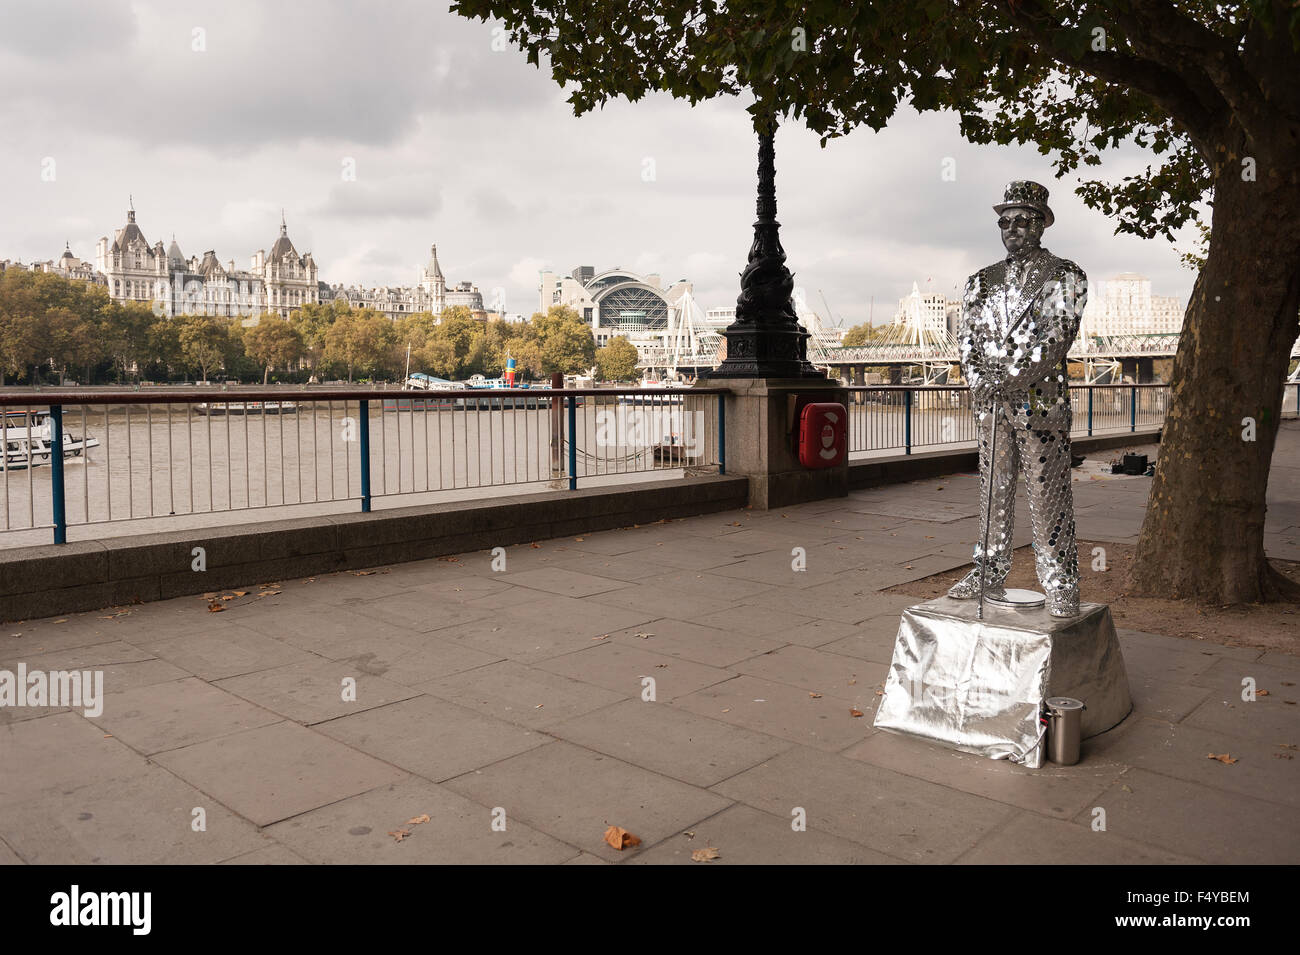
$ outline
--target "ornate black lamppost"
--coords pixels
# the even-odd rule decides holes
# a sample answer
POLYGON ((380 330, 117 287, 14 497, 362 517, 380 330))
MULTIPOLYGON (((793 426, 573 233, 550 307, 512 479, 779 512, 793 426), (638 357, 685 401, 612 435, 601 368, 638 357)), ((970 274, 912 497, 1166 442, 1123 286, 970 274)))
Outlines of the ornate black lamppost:
POLYGON ((741 293, 737 301, 735 321, 725 329, 726 358, 717 368, 703 373, 700 378, 813 378, 825 380, 825 376, 808 361, 806 355, 808 332, 799 325, 792 299, 793 276, 785 266, 786 257, 779 240, 779 224, 776 219, 774 144, 775 122, 769 130, 759 134, 757 217, 747 266, 741 276, 741 293))

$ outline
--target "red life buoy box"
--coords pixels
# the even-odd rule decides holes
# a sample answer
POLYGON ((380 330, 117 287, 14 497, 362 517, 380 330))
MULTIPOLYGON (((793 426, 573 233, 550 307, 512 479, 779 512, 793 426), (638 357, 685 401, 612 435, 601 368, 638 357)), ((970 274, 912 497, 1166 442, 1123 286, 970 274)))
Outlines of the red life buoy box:
POLYGON ((824 402, 802 405, 799 421, 798 454, 800 464, 807 468, 818 468, 833 467, 844 463, 847 455, 847 413, 843 404, 824 402))

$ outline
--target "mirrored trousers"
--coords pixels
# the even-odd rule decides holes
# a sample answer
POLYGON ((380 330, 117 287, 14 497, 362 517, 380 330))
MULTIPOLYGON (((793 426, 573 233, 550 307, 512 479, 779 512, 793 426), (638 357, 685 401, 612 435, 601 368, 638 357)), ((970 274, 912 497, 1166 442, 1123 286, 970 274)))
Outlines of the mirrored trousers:
POLYGON ((980 468, 980 526, 973 557, 977 571, 985 567, 983 548, 987 518, 992 524, 988 526, 987 587, 1002 585, 1011 568, 1016 490, 1019 475, 1024 474, 1031 523, 1037 575, 1050 607, 1055 612, 1077 613, 1079 575, 1071 481, 1071 446, 1068 414, 1064 426, 1037 427, 1022 407, 1013 417, 1005 404, 995 410, 976 414, 980 468), (996 457, 990 469, 990 453, 993 443, 990 417, 997 421, 996 457), (988 483, 991 474, 993 482, 991 508, 988 483))

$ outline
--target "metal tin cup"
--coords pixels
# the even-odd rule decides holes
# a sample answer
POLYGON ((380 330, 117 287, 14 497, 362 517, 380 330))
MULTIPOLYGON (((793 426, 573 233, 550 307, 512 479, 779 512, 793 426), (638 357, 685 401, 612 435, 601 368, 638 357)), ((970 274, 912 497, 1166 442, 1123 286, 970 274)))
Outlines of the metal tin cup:
POLYGON ((1054 762, 1061 765, 1074 765, 1080 760, 1082 711, 1086 708, 1084 703, 1076 699, 1065 697, 1050 697, 1045 702, 1049 717, 1048 740, 1048 757, 1054 762))

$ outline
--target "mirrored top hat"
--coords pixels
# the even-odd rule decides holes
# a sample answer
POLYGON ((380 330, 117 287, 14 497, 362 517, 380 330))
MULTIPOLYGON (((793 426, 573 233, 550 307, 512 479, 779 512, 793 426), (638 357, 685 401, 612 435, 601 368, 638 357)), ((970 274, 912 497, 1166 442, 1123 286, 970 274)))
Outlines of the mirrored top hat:
POLYGON ((1047 202, 1049 195, 1048 189, 1040 184, 1030 181, 1017 180, 1009 183, 1004 191, 1004 202, 994 205, 993 209, 1000 215, 1009 208, 1031 208, 1043 214, 1045 221, 1045 228, 1052 225, 1054 221, 1054 215, 1047 202))

